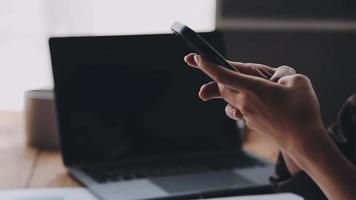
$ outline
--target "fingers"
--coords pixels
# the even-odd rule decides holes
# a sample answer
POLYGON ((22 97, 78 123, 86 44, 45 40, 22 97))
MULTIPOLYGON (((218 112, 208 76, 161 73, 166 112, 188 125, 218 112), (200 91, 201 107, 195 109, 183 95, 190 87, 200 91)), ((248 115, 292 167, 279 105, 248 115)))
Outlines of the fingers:
POLYGON ((238 104, 237 100, 236 99, 238 98, 239 92, 238 92, 227 87, 221 84, 217 83, 213 81, 214 82, 211 82, 202 86, 200 91, 199 93, 199 97, 205 101, 216 98, 224 98, 224 100, 228 103, 232 105, 234 105, 238 104))
MULTIPOLYGON (((232 97, 236 95, 237 93, 234 91, 227 89, 229 88, 224 88, 224 86, 221 86, 219 87, 218 84, 214 81, 203 85, 200 90, 199 95, 199 96, 202 100, 206 101, 217 98, 222 98, 220 94, 219 88, 223 91, 221 92, 226 96, 232 97)), ((243 117, 240 111, 232 105, 228 104, 225 109, 225 112, 228 117, 234 120, 239 120, 243 118, 243 117)), ((232 101, 234 100, 229 100, 232 101)))
POLYGON ((232 119, 237 120, 242 118, 244 113, 252 113, 251 105, 253 105, 253 103, 251 103, 253 99, 252 98, 248 98, 249 96, 250 95, 242 94, 223 85, 218 83, 212 82, 207 84, 205 84, 211 86, 209 87, 214 87, 214 91, 215 90, 217 86, 218 89, 219 97, 216 98, 222 98, 229 104, 225 109, 226 114, 232 119))
POLYGON ((196 55, 195 53, 192 53, 188 54, 188 55, 184 57, 184 61, 190 66, 193 67, 197 67, 197 63, 196 65, 194 58, 194 55, 196 55))
POLYGON ((270 79, 270 80, 274 82, 278 82, 279 79, 285 76, 292 75, 296 73, 296 71, 292 68, 288 66, 287 66, 283 65, 285 66, 281 66, 276 69, 276 71, 270 79))
POLYGON ((225 112, 228 117, 234 120, 239 120, 243 118, 243 117, 240 111, 234 107, 232 105, 228 104, 225 109, 225 112))
MULTIPOLYGON (((194 53, 191 53, 184 57, 185 62, 190 66, 194 67, 195 68, 199 68, 214 80, 222 80, 218 82, 225 82, 229 79, 227 78, 230 74, 230 79, 233 78, 233 74, 228 70, 224 69, 224 68, 206 61, 204 60, 206 59, 201 59, 199 55, 194 53), (204 70, 202 69, 206 67, 209 69, 204 70), (223 78, 219 77, 220 76, 222 76, 223 78), (215 74, 220 74, 218 75, 215 74)), ((216 81, 209 83, 202 86, 200 90, 199 95, 202 99, 208 99, 208 97, 203 96, 208 93, 212 94, 212 96, 217 96, 218 89, 217 86, 216 81)))
MULTIPOLYGON (((201 70, 211 78, 218 83, 222 84, 232 89, 237 91, 241 91, 249 93, 258 93, 259 91, 267 86, 273 85, 274 83, 259 77, 247 75, 230 70, 218 65, 209 62, 200 55, 194 54, 194 61, 197 67, 201 70)), ((188 61, 191 58, 187 58, 188 61)))
POLYGON ((229 105, 229 106, 225 108, 225 111, 228 116, 233 119, 241 119, 245 113, 249 114, 252 113, 251 105, 253 105, 254 104, 250 101, 253 99, 246 97, 250 97, 249 96, 232 90, 226 87, 223 86, 225 85, 218 84, 219 89, 221 96, 229 105))
POLYGON ((306 86, 311 85, 311 82, 309 78, 304 75, 298 74, 295 74, 291 75, 285 76, 279 79, 278 82, 280 84, 288 87, 292 87, 297 86, 302 87, 306 86))
MULTIPOLYGON (((220 94, 219 87, 217 83, 213 81, 214 82, 211 82, 202 86, 200 91, 199 94, 200 98, 205 101, 207 101, 216 98, 222 98, 220 94)), ((225 109, 225 112, 227 116, 234 120, 238 120, 243 118, 243 117, 240 111, 232 105, 228 104, 225 109)), ((227 96, 231 97, 231 95, 236 95, 236 92, 233 91, 228 89, 229 88, 223 88, 223 86, 220 86, 220 90, 221 89, 223 94, 227 96)))
POLYGON ((221 98, 220 93, 218 88, 218 84, 214 81, 203 85, 200 89, 199 93, 199 97, 204 101, 207 101, 211 99, 221 98))
POLYGON ((218 88, 220 95, 228 104, 232 105, 236 108, 239 109, 239 99, 242 94, 225 86, 221 84, 218 84, 218 88))
POLYGON ((276 69, 265 65, 252 63, 247 63, 233 62, 229 62, 232 64, 242 73, 246 74, 263 78, 268 79, 270 79, 274 73, 275 73, 276 69))
MULTIPOLYGON (((237 67, 240 72, 244 74, 255 76, 267 79, 270 79, 275 72, 276 70, 275 68, 269 67, 265 65, 252 63, 247 63, 235 62, 227 61, 229 62, 236 67, 237 67)), ((185 61, 188 65, 196 68, 198 65, 195 61, 194 59, 195 53, 191 53, 184 57, 184 58, 185 61)))

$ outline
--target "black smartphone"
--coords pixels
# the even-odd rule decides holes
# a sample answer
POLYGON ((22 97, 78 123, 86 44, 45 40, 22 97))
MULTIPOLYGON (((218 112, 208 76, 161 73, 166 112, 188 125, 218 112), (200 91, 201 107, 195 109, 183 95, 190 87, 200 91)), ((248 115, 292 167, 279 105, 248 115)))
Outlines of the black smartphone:
POLYGON ((175 22, 171 27, 172 32, 187 43, 188 46, 195 52, 199 54, 204 57, 211 62, 225 67, 238 72, 238 69, 227 61, 222 55, 203 38, 200 35, 190 28, 178 22, 175 22))

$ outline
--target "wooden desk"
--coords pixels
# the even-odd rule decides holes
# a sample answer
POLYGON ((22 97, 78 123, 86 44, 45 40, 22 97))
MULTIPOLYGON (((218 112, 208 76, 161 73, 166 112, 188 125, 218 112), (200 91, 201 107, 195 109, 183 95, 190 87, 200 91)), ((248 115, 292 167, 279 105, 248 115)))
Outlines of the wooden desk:
MULTIPOLYGON (((59 151, 48 151, 27 146, 24 127, 23 113, 15 112, 0 112, 0 189, 37 187, 78 187, 81 185, 68 175, 67 171, 63 165, 59 151)), ((255 153, 266 159, 274 161, 276 159, 278 152, 277 148, 270 142, 267 139, 251 133, 243 147, 247 150, 255 153)))

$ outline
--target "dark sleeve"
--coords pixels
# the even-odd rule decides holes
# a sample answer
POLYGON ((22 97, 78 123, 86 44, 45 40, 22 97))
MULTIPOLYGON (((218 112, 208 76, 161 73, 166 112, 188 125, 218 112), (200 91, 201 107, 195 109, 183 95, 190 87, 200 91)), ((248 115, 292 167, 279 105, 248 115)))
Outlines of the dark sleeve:
POLYGON ((283 156, 280 154, 277 162, 275 175, 270 178, 271 184, 274 191, 278 193, 288 192, 297 194, 297 195, 301 196, 306 200, 322 200, 327 199, 323 193, 313 180, 303 171, 300 172, 293 176, 291 176, 284 161, 283 156))
MULTIPOLYGON (((328 131, 333 140, 336 144, 341 152, 354 164, 356 163, 356 99, 356 95, 349 97, 340 110, 336 122, 329 127, 328 131)), ((313 180, 303 171, 300 172, 293 176, 289 172, 286 165, 282 155, 280 154, 277 161, 275 175, 270 178, 273 190, 276 192, 289 192, 297 194, 301 196, 306 200, 323 199, 327 199, 321 190, 313 180)))

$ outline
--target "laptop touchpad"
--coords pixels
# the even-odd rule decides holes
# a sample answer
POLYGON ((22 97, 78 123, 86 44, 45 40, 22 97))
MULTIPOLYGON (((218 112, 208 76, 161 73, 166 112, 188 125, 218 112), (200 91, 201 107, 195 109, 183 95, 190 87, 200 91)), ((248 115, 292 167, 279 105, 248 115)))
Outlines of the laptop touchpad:
POLYGON ((202 191, 213 190, 225 189, 232 188, 248 186, 252 184, 252 182, 245 178, 234 173, 230 171, 220 171, 222 172, 198 173, 199 174, 184 175, 173 177, 167 177, 155 178, 149 179, 154 183, 160 187, 164 190, 170 193, 176 193, 194 191, 198 192, 202 191))

